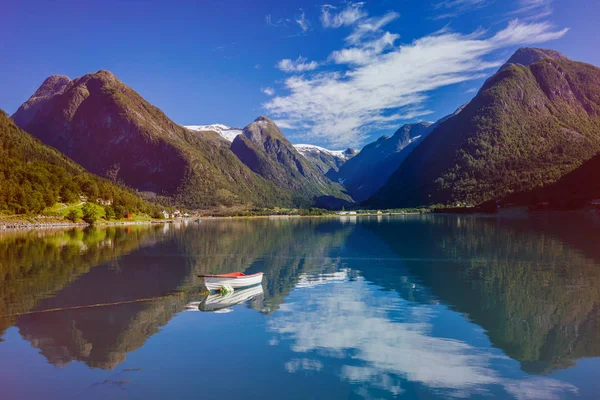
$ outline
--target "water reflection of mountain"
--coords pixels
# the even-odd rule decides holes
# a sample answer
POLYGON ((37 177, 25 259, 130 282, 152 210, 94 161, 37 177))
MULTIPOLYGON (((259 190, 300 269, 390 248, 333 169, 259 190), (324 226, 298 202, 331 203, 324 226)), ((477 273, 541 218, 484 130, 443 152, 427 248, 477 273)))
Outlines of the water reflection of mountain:
MULTIPOLYGON (((140 245, 153 243, 156 239, 158 227, 136 227, 124 229, 118 228, 94 229, 73 229, 49 231, 33 231, 5 232, 0 235, 0 315, 22 313, 31 310, 40 300, 56 293, 83 274, 87 273, 93 266, 107 262, 116 262, 119 256, 139 247, 140 245)), ((0 337, 6 328, 14 324, 16 317, 0 317, 0 337)))
POLYGON ((429 305, 439 300, 467 315, 486 330, 493 344, 521 363, 523 370, 540 372, 571 365, 577 358, 599 356, 600 249, 588 239, 599 235, 600 226, 595 219, 574 215, 559 219, 487 219, 468 217, 423 216, 385 223, 362 219, 351 225, 323 219, 211 221, 183 229, 176 225, 122 229, 73 230, 51 235, 31 233, 0 237, 0 307, 3 314, 87 304, 123 301, 176 294, 163 300, 107 307, 25 315, 18 318, 0 319, 0 330, 16 323, 22 335, 53 363, 59 365, 76 359, 97 368, 113 368, 124 360, 127 353, 140 347, 190 301, 200 301, 201 283, 197 275, 202 273, 247 272, 265 271, 264 295, 248 302, 251 308, 269 314, 278 308, 298 282, 305 287, 325 280, 334 282, 342 270, 346 279, 355 279, 357 272, 378 287, 398 292, 403 299, 429 305))
MULTIPOLYGON (((71 307, 80 305, 127 301, 176 294, 163 300, 104 307, 25 315, 18 318, 17 325, 22 335, 54 364, 59 365, 75 360, 82 361, 93 367, 110 369, 122 362, 128 353, 140 347, 190 301, 200 300, 201 282, 197 276, 201 273, 219 273, 258 268, 265 272, 265 296, 250 300, 250 306, 262 312, 270 312, 278 307, 301 273, 335 270, 337 264, 326 258, 330 249, 343 243, 348 230, 326 221, 307 220, 297 221, 240 220, 211 222, 182 229, 167 228, 151 246, 141 247, 108 263, 98 265, 89 271, 89 264, 83 268, 86 273, 70 280, 70 284, 51 297, 40 300, 33 310, 71 307)), ((47 268, 53 268, 60 260, 59 256, 54 262, 50 262, 47 268)))
POLYGON ((590 239, 600 236, 600 225, 597 219, 583 214, 557 217, 533 217, 521 219, 488 219, 462 216, 436 217, 432 216, 410 219, 401 223, 363 225, 382 239, 404 260, 402 264, 436 296, 456 310, 465 313, 476 323, 486 329, 493 344, 521 363, 521 368, 529 372, 546 372, 556 368, 570 367, 579 358, 600 356, 600 248, 590 239))

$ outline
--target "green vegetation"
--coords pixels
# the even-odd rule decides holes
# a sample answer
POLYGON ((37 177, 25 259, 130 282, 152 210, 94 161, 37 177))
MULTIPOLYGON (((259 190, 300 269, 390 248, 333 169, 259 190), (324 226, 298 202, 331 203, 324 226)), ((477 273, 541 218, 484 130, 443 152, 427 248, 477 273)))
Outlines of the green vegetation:
MULTIPOLYGON (((352 200, 350 196, 345 193, 342 186, 333 182, 302 156, 285 137, 275 123, 267 117, 262 116, 246 127, 243 135, 238 135, 234 140, 231 146, 232 152, 247 166, 253 171, 285 192, 291 194, 291 205, 306 208, 313 206, 332 208, 341 204, 351 204, 352 200)), ((290 202, 276 205, 280 206, 289 206, 290 202)))
POLYGON ((407 158, 386 184, 368 203, 371 207, 405 207, 441 204, 475 205, 490 200, 501 198, 512 193, 527 191, 550 184, 576 168, 600 150, 600 69, 590 65, 559 58, 544 58, 528 66, 508 65, 489 79, 474 99, 458 114, 439 125, 407 158))
MULTIPOLYGON (((56 202, 73 203, 82 202, 82 198, 94 203, 98 198, 107 201, 112 199, 114 203, 133 212, 151 213, 159 207, 149 203, 130 190, 88 173, 78 165, 57 151, 45 145, 19 128, 0 109, 0 214, 40 214, 50 207, 50 213, 56 210, 56 202)), ((67 210, 62 215, 66 216, 71 210, 67 210)))
POLYGON ((82 206, 83 216, 83 220, 87 223, 91 225, 95 224, 99 216, 99 213, 96 207, 90 203, 86 203, 82 206))
POLYGON ((69 221, 73 222, 73 223, 77 221, 80 216, 76 209, 72 208, 73 209, 70 209, 66 217, 69 221))
MULTIPOLYGON (((230 151, 230 144, 214 132, 192 132, 170 120, 162 111, 148 103, 136 92, 121 82, 109 71, 99 71, 74 80, 63 93, 34 103, 36 108, 49 111, 31 114, 32 107, 21 107, 13 117, 16 121, 20 121, 20 127, 49 145, 59 150, 92 173, 109 178, 112 182, 121 182, 140 191, 153 193, 162 204, 179 204, 196 210, 217 207, 267 207, 299 205, 292 190, 282 188, 253 172, 230 151), (100 146, 102 151, 89 152, 90 146, 100 146)), ((119 205, 116 198, 113 207, 118 219, 120 215, 136 210, 129 201, 119 205)), ((64 193, 71 200, 75 197, 76 187, 64 193)))
MULTIPOLYGON (((597 339, 600 320, 598 309, 600 298, 600 272, 597 267, 600 257, 600 247, 589 237, 596 237, 600 232, 597 222, 586 215, 571 214, 566 225, 564 218, 516 219, 495 219, 463 217, 423 217, 416 221, 399 224, 393 229, 371 225, 364 226, 385 241, 404 262, 412 277, 426 287, 433 298, 438 299, 455 311, 466 314, 471 321, 482 327, 495 347, 502 349, 507 355, 521 362, 521 368, 530 373, 548 373, 555 369, 571 367, 578 358, 600 356, 600 346, 597 339)), ((391 283, 394 273, 387 272, 378 276, 376 271, 364 270, 366 280, 397 290, 391 283)))

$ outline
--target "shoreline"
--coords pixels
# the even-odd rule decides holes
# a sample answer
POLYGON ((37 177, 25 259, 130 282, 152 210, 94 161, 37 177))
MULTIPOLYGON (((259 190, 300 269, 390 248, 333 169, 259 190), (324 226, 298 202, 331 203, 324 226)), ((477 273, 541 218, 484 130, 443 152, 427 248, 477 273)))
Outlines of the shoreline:
MULTIPOLYGON (((0 219, 0 231, 11 231, 46 228, 74 228, 78 227, 82 228, 93 226, 89 224, 84 222, 70 222, 60 221, 40 222, 42 221, 33 222, 25 220, 12 221, 8 221, 0 219)), ((97 223, 93 225, 98 227, 111 226, 144 225, 147 224, 173 223, 177 220, 149 220, 147 221, 110 221, 97 223)))
MULTIPOLYGON (((217 220, 264 219, 279 220, 313 218, 347 218, 370 217, 380 217, 406 215, 416 215, 431 214, 443 216, 452 215, 490 217, 507 217, 541 215, 549 215, 581 213, 588 214, 589 210, 546 210, 544 211, 485 213, 478 212, 468 213, 436 212, 429 211, 425 212, 404 212, 374 213, 344 214, 304 215, 249 215, 227 216, 215 216, 193 217, 173 219, 156 219, 141 221, 107 221, 99 222, 93 225, 98 227, 117 226, 145 225, 156 224, 169 224, 199 219, 203 221, 217 220)), ((33 217, 33 221, 26 219, 19 219, 12 221, 0 218, 0 232, 38 229, 81 228, 93 226, 84 222, 68 222, 64 220, 54 220, 40 221, 33 217)))

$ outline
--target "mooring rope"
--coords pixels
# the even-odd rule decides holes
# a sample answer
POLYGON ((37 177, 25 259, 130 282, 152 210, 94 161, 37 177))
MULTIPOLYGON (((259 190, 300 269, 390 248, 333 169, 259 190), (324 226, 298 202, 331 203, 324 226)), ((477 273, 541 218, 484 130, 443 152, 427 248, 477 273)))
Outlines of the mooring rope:
MULTIPOLYGON (((43 310, 29 311, 25 312, 8 314, 0 315, 0 318, 7 317, 11 317, 34 314, 43 313, 72 310, 103 307, 122 305, 134 303, 148 302, 155 301, 163 300, 176 297, 177 296, 183 296, 186 294, 182 292, 179 293, 163 296, 130 300, 117 302, 105 303, 98 303, 96 304, 56 308, 43 310)), ((199 293, 199 295, 205 295, 204 291, 203 293, 199 293)))

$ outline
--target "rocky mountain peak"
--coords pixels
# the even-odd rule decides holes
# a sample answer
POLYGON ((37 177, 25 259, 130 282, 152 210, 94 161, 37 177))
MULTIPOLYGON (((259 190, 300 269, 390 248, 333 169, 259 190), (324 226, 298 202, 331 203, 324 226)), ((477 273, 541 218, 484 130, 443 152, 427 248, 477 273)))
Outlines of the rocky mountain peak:
POLYGON ((542 59, 548 58, 556 60, 571 60, 565 56, 561 53, 557 51, 549 49, 531 48, 519 48, 500 69, 501 70, 506 68, 511 65, 515 64, 519 64, 524 66, 528 66, 542 59))
POLYGON ((51 96, 57 94, 63 93, 64 91, 71 81, 71 79, 66 76, 62 75, 52 75, 47 78, 44 81, 32 97, 51 96))
POLYGON ((36 91, 27 101, 20 106, 13 116, 13 119, 18 126, 24 127, 28 125, 38 111, 52 98, 65 92, 65 91, 72 83, 71 79, 66 76, 60 75, 52 75, 45 79, 41 86, 36 91))
POLYGON ((265 116, 260 116, 242 130, 242 134, 253 142, 262 145, 263 142, 269 138, 273 138, 278 139, 287 143, 287 140, 277 125, 272 120, 265 116))

